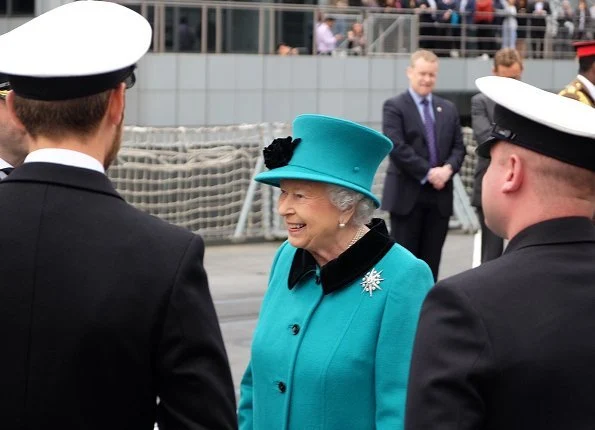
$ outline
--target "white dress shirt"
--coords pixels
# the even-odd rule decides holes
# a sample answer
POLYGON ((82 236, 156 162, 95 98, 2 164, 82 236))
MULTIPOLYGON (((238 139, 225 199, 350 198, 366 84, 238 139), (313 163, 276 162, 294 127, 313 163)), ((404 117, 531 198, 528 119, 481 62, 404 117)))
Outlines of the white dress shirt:
POLYGON ((316 31, 316 39, 317 49, 318 53, 322 53, 325 54, 333 52, 336 46, 336 39, 332 32, 330 28, 327 24, 323 22, 317 26, 316 31))
MULTIPOLYGON (((0 158, 0 169, 9 168, 13 168, 13 166, 11 164, 0 158)), ((0 170, 0 180, 4 179, 7 176, 6 173, 5 173, 0 170)))
POLYGON ((73 150, 58 148, 43 148, 32 152, 25 158, 24 163, 38 162, 42 162, 58 164, 88 169, 96 171, 105 174, 105 170, 101 163, 96 159, 86 154, 73 150))

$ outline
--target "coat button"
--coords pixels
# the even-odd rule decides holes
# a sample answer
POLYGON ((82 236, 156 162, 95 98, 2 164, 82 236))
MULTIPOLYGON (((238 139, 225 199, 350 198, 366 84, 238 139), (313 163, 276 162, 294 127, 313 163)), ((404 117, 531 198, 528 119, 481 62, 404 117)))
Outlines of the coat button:
POLYGON ((285 383, 283 382, 279 382, 278 384, 278 388, 281 393, 285 393, 287 388, 285 383))
POLYGON ((300 326, 298 324, 294 324, 293 326, 292 324, 291 330, 294 336, 298 334, 300 330, 300 326))

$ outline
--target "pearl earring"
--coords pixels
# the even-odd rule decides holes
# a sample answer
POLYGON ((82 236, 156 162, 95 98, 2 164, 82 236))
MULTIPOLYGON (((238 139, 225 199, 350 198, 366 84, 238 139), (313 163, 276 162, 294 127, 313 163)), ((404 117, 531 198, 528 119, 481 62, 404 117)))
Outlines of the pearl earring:
POLYGON ((339 228, 343 228, 347 225, 344 223, 340 222, 339 224, 339 228))

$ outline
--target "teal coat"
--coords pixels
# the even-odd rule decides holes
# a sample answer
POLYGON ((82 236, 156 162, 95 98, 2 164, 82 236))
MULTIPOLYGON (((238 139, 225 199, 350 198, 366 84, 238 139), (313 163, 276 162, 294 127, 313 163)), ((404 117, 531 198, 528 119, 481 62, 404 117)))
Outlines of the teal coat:
POLYGON ((252 357, 242 381, 239 416, 241 430, 298 430, 403 429, 406 392, 412 346, 420 308, 427 292, 433 284, 433 275, 426 264, 389 239, 383 221, 377 221, 365 236, 340 256, 320 269, 310 254, 285 242, 276 254, 252 345, 252 357), (379 290, 363 291, 362 278, 373 270, 380 274, 379 290))

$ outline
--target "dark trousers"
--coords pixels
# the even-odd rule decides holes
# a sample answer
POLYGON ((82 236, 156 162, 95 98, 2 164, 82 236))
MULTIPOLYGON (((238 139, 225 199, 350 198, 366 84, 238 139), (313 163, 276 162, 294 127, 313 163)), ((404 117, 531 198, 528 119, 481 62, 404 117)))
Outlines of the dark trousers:
POLYGON ((478 39, 484 39, 482 40, 478 40, 478 46, 479 54, 486 53, 492 55, 494 54, 495 46, 495 31, 491 28, 489 24, 477 24, 477 32, 476 34, 478 39))
POLYGON ((482 209, 478 207, 477 212, 481 227, 481 263, 483 263, 497 258, 501 256, 503 251, 503 239, 498 236, 487 227, 482 209))
POLYGON ((545 26, 542 30, 542 28, 535 29, 531 31, 532 49, 533 58, 544 58, 544 48, 545 26))
POLYGON ((448 231, 449 217, 442 216, 436 203, 432 198, 437 191, 430 189, 428 184, 422 188, 421 195, 410 214, 402 216, 390 213, 391 231, 391 237, 398 243, 406 248, 417 257, 425 261, 429 266, 434 276, 434 280, 437 281, 442 249, 448 231))

